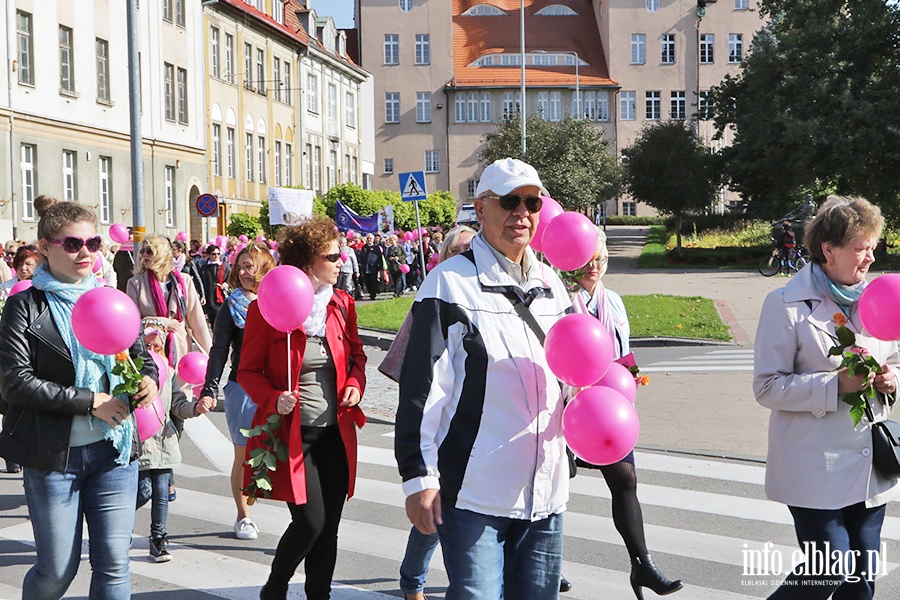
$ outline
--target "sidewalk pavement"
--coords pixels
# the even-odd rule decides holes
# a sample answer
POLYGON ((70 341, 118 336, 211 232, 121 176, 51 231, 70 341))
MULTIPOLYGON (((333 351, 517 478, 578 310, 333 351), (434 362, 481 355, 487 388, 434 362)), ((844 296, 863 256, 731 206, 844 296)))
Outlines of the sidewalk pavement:
MULTIPOLYGON (((649 386, 640 388, 638 406, 641 418, 641 435, 638 448, 761 461, 765 459, 769 411, 756 402, 751 389, 752 373, 748 371, 731 372, 654 373, 649 386)), ((750 270, 637 270, 636 263, 646 239, 649 227, 611 226, 607 229, 610 257, 608 273, 604 277, 604 285, 622 295, 664 294, 707 297, 714 300, 723 319, 731 329, 736 347, 752 348, 760 309, 767 293, 786 284, 787 279, 779 276, 768 278, 750 270)), ((393 336, 366 330, 364 342, 371 347, 368 374, 369 381, 365 403, 374 416, 392 421, 397 401, 397 385, 379 373, 377 367, 393 336)), ((641 361, 641 348, 650 345, 667 345, 668 340, 644 340, 635 344, 638 361, 641 361)))

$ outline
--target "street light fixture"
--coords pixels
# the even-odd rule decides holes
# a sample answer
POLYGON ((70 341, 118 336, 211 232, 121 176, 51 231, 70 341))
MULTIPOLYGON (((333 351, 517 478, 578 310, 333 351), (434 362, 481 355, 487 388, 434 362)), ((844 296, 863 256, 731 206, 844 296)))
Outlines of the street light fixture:
POLYGON ((580 59, 576 51, 564 51, 562 50, 549 52, 545 50, 534 50, 533 53, 548 54, 559 54, 572 55, 575 60, 576 90, 575 90, 577 113, 577 119, 582 119, 583 115, 582 100, 580 94, 579 67, 580 59))

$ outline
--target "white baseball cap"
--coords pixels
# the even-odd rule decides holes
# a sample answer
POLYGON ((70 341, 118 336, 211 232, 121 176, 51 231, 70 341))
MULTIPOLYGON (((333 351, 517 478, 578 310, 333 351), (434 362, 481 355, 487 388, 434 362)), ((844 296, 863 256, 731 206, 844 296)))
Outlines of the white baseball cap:
POLYGON ((540 188, 542 194, 549 196, 540 179, 536 170, 530 165, 518 159, 508 157, 495 161, 484 170, 478 184, 475 196, 479 197, 488 192, 503 196, 522 186, 535 186, 540 188))

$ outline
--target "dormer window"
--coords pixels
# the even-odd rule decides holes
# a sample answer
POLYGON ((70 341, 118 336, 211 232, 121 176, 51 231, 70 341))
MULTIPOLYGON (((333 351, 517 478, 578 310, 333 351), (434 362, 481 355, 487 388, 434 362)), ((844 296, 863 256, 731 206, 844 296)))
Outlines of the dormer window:
POLYGON ((479 4, 472 7, 463 13, 462 16, 507 16, 507 13, 495 6, 488 4, 479 4))
POLYGON ((398 5, 401 11, 408 12, 412 9, 413 5, 413 0, 398 0, 398 5))
POLYGON ((540 10, 536 14, 536 16, 578 16, 578 12, 568 6, 556 4, 548 6, 540 10))

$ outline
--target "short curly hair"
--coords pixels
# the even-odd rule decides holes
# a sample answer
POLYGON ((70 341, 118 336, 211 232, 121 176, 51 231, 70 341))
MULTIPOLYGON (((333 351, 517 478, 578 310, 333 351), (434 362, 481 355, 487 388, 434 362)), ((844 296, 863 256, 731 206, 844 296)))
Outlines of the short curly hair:
POLYGON ((98 223, 97 215, 93 211, 82 205, 75 202, 58 202, 49 206, 42 215, 38 224, 37 231, 38 239, 48 240, 52 239, 66 226, 71 223, 86 222, 96 227, 98 223))
POLYGON ((323 253, 333 241, 338 240, 339 235, 333 220, 326 217, 315 216, 299 225, 285 228, 278 235, 278 248, 281 264, 294 266, 308 273, 314 264, 316 257, 323 253))
POLYGON ((834 195, 828 197, 814 218, 805 225, 804 242, 814 263, 823 264, 827 262, 822 246, 826 242, 838 247, 846 246, 861 234, 876 239, 881 237, 884 225, 884 219, 879 208, 865 199, 857 197, 853 198, 834 195))

